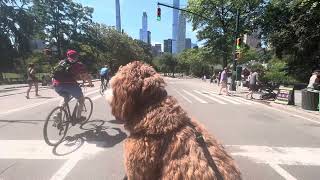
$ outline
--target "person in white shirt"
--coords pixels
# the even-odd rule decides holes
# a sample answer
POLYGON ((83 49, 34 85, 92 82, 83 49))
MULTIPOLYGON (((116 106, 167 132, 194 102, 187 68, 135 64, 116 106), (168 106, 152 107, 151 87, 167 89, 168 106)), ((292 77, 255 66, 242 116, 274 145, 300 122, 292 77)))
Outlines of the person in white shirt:
POLYGON ((309 80, 309 84, 308 84, 307 88, 314 89, 317 84, 319 85, 320 84, 320 80, 319 76, 320 74, 320 70, 315 70, 309 80))

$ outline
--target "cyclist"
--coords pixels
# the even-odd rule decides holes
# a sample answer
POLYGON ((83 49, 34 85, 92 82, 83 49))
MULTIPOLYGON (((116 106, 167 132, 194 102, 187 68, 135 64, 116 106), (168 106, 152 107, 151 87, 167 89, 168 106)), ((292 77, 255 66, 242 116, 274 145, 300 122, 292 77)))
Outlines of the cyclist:
POLYGON ((101 84, 105 85, 106 86, 108 84, 109 80, 109 70, 108 65, 105 65, 102 69, 101 67, 100 74, 101 80, 101 84), (104 80, 106 80, 106 84, 104 84, 104 80))
MULTIPOLYGON (((59 106, 63 106, 64 102, 68 102, 70 98, 70 95, 78 100, 79 102, 78 112, 76 112, 77 121, 80 122, 86 119, 80 115, 83 107, 84 100, 84 96, 82 91, 77 82, 77 79, 82 78, 80 79, 84 80, 83 77, 90 77, 88 74, 86 69, 84 65, 78 60, 79 54, 74 50, 68 50, 67 53, 67 59, 60 61, 59 65, 58 66, 62 64, 68 64, 69 66, 70 67, 68 71, 60 72, 59 71, 60 75, 58 75, 54 76, 53 81, 53 86, 55 90, 58 94, 64 98, 61 102, 60 100, 59 106)), ((59 120, 61 119, 61 111, 60 113, 55 114, 54 119, 59 120)))

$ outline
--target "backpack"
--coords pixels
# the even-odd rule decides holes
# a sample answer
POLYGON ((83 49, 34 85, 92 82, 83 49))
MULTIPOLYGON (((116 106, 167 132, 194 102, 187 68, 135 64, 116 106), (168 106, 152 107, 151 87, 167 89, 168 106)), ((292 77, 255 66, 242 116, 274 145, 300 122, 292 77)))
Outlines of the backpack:
POLYGON ((71 70, 70 72, 72 65, 75 63, 72 63, 66 59, 63 60, 61 60, 58 64, 54 66, 51 72, 51 77, 57 80, 61 80, 65 78, 65 77, 69 77, 72 76, 71 70))

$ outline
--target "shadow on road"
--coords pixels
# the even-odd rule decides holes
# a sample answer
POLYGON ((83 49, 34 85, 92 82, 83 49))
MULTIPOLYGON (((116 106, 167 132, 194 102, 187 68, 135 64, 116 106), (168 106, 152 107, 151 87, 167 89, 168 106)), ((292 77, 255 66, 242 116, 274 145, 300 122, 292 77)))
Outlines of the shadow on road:
POLYGON ((111 120, 106 122, 109 122, 107 123, 118 124, 123 124, 123 122, 119 120, 111 120))
POLYGON ((1 125, 0 124, 0 129, 5 127, 14 123, 23 124, 31 124, 36 125, 40 122, 44 122, 44 120, 0 120, 0 123, 4 123, 1 125))
POLYGON ((97 147, 108 148, 112 147, 121 142, 127 137, 126 133, 123 132, 120 128, 105 126, 106 121, 100 120, 92 120, 80 126, 80 129, 85 130, 83 133, 77 134, 73 136, 67 136, 63 142, 53 148, 53 154, 57 155, 58 156, 62 156, 70 154, 76 151, 86 142, 90 144, 96 144, 97 147))

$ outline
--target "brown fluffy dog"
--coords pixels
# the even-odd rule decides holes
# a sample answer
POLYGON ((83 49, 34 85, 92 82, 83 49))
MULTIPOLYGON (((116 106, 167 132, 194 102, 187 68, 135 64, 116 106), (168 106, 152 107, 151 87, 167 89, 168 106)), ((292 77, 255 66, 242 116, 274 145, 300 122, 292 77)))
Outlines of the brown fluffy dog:
POLYGON ((165 82, 160 76, 152 67, 141 62, 136 61, 120 68, 116 75, 112 78, 111 83, 113 97, 107 98, 112 108, 112 112, 116 119, 124 122, 125 129, 129 131, 130 135, 125 141, 124 145, 125 157, 125 168, 128 179, 133 180, 152 180, 156 179, 177 180, 213 180, 217 179, 232 180, 237 180, 241 179, 240 173, 235 165, 233 160, 219 143, 202 127, 196 122, 191 120, 173 97, 167 95, 165 88, 165 82), (206 157, 205 149, 197 140, 196 133, 201 133, 206 145, 208 154, 210 158, 206 157), (213 159, 217 169, 213 168, 208 161, 213 159), (223 178, 217 178, 220 174, 223 178))

